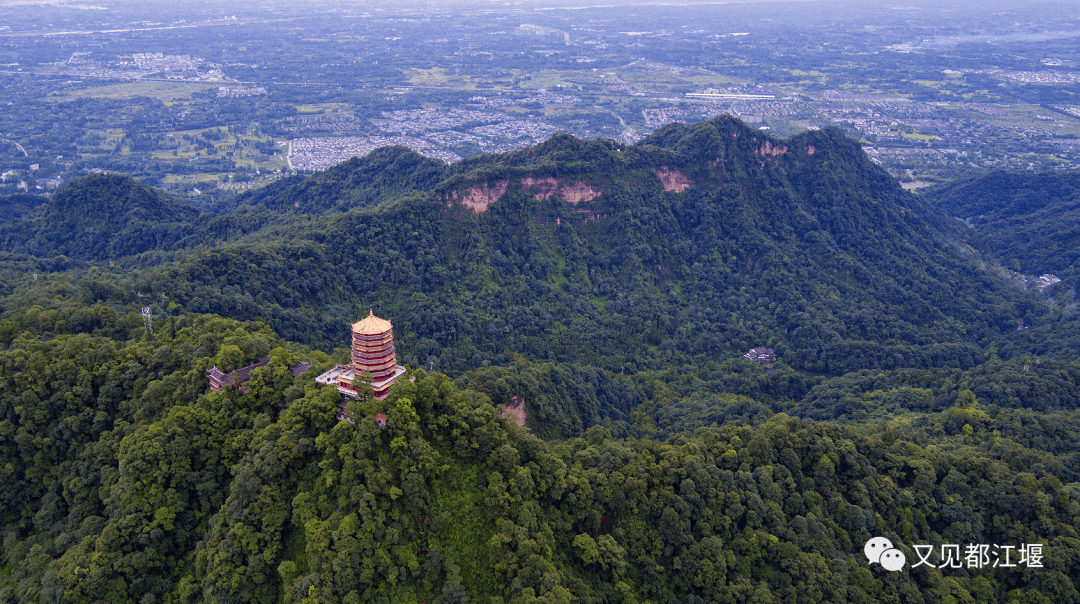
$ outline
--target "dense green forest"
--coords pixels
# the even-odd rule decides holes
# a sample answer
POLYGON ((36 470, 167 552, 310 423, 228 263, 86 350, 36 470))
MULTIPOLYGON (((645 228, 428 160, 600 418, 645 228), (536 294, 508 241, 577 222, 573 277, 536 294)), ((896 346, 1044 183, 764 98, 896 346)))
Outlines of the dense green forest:
MULTIPOLYGON (((940 191, 918 197, 905 191, 837 130, 812 131, 779 141, 727 117, 691 126, 670 125, 634 146, 557 136, 535 148, 448 165, 391 147, 312 176, 281 180, 209 215, 122 175, 88 175, 45 199, 5 198, 0 271, 0 602, 306 602, 641 602, 734 602, 1080 602, 1080 334, 1063 293, 1020 288, 1001 267, 1012 259, 975 239, 940 191), (348 403, 356 424, 336 420, 339 394, 314 376, 347 358, 348 326, 370 307, 393 322, 398 357, 415 381, 399 380, 386 400, 348 403), (946 545, 1042 546, 1042 564, 940 566, 938 552, 946 545), (228 372, 269 356, 243 389, 211 393, 204 372, 214 365, 228 372), (862 544, 886 536, 908 557, 900 573, 867 563, 862 544), (778 360, 770 368, 741 357, 756 345, 774 348, 778 360), (500 409, 524 401, 526 427, 503 418, 500 409), (916 545, 933 546, 933 564, 917 565, 916 545), (313 363, 301 376, 289 372, 301 360, 313 363)), ((1008 213, 1003 203, 971 211, 1008 213)))
MULTIPOLYGON (((1080 485, 1076 483, 1078 413, 1074 405, 1047 412, 999 407, 964 389, 945 404, 936 404, 933 387, 863 393, 861 401, 890 410, 885 416, 850 425, 769 412, 745 395, 664 393, 579 369, 520 362, 511 373, 549 385, 568 379, 578 391, 621 392, 641 412, 659 405, 661 420, 675 416, 678 430, 659 440, 648 435, 656 426, 631 424, 620 439, 598 421, 578 436, 545 441, 502 419, 490 397, 419 369, 383 402, 352 403, 357 425, 335 421, 336 391, 315 385, 312 378, 333 361, 327 355, 283 342, 261 324, 192 315, 159 321, 151 337, 137 317, 108 317, 94 334, 65 335, 46 341, 18 335, 0 356, 5 380, 0 406, 3 467, 4 572, 0 574, 0 595, 5 601, 214 602, 557 602, 590 601, 678 602, 933 602, 1080 601, 1074 585, 1080 571, 1080 485), (876 534, 899 543, 1045 544, 1043 568, 916 569, 896 574, 865 566, 861 544, 876 534), (248 382, 248 392, 208 393, 203 371, 212 364, 232 369, 266 353, 272 361, 248 382), (316 365, 294 380, 288 370, 299 357, 316 365), (718 423, 700 409, 739 408, 718 423), (384 432, 371 420, 377 410, 390 418, 384 432)), ((994 390, 1014 383, 991 368, 982 376, 955 376, 994 390)), ((537 429, 557 433, 565 409, 540 409, 537 429)), ((482 383, 494 377, 483 370, 462 376, 463 383, 482 383)), ((28 328, 43 313, 30 311, 20 318, 28 328)))
MULTIPOLYGON (((623 373, 719 360, 765 344, 775 349, 786 367, 837 374, 864 368, 973 367, 992 345, 1005 355, 1024 353, 1011 345, 1018 319, 1031 328, 1056 323, 1063 311, 1011 286, 983 259, 958 242, 963 227, 905 191, 837 130, 813 131, 780 142, 727 117, 692 126, 670 125, 634 146, 556 136, 541 146, 501 156, 479 156, 447 167, 401 148, 382 150, 306 179, 286 181, 240 197, 235 211, 185 220, 175 203, 115 175, 92 175, 55 193, 42 215, 7 231, 7 250, 44 257, 57 254, 111 269, 95 275, 95 289, 108 291, 114 304, 131 303, 137 292, 168 296, 155 310, 199 312, 265 322, 284 338, 327 349, 342 344, 349 320, 369 305, 394 318, 406 362, 451 371, 511 363, 513 353, 559 362, 576 361, 623 373), (78 224, 80 245, 56 245, 52 225, 58 215, 78 224), (500 187, 501 197, 480 211, 450 199, 500 187), (69 209, 99 198, 126 200, 74 213, 69 209), (161 217, 145 230, 137 215, 161 217), (580 202, 569 190, 588 191, 591 198, 580 202)), ((1055 336, 1075 351, 1080 338, 1055 336)))
POLYGON ((967 221, 971 226, 970 236, 971 244, 978 249, 1000 258, 1005 268, 1031 275, 1055 273, 1062 278, 1075 276, 1080 242, 1080 176, 1069 173, 1020 173, 995 171, 988 174, 980 174, 928 189, 925 194, 929 201, 951 215, 967 221))

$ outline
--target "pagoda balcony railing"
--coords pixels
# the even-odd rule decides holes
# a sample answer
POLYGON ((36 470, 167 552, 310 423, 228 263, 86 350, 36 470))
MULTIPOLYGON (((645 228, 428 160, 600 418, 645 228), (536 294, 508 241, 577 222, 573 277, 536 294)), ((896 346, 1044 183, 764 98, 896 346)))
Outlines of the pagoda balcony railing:
POLYGON ((388 332, 384 334, 371 335, 359 334, 354 331, 352 335, 355 342, 358 341, 376 344, 394 340, 392 333, 388 332))
POLYGON ((363 355, 353 354, 353 361, 358 361, 356 360, 379 363, 389 359, 393 359, 396 355, 394 351, 390 351, 389 353, 378 355, 363 355))
POLYGON ((357 342, 361 342, 374 345, 390 342, 394 339, 392 335, 386 336, 378 336, 376 337, 366 336, 354 333, 353 336, 353 341, 357 342))
POLYGON ((358 389, 348 387, 338 383, 337 388, 338 392, 350 398, 355 399, 360 396, 358 389))
POLYGON ((390 342, 374 344, 370 344, 362 342, 354 342, 351 347, 352 350, 357 351, 366 351, 370 353, 392 349, 394 348, 394 342, 390 340, 390 342))
MULTIPOLYGON (((383 381, 393 375, 395 371, 379 371, 381 372, 373 373, 369 372, 371 378, 371 382, 375 383, 383 381)), ((356 376, 355 381, 362 381, 360 376, 356 376)))
POLYGON ((396 355, 392 351, 391 353, 380 355, 353 355, 353 360, 357 362, 357 360, 375 363, 382 363, 388 360, 394 359, 396 355))
POLYGON ((361 358, 377 360, 396 356, 396 351, 392 348, 382 352, 373 353, 369 351, 353 351, 351 355, 355 358, 361 358))
POLYGON ((393 367, 396 363, 394 358, 391 357, 386 359, 381 359, 377 361, 372 361, 362 360, 359 362, 353 362, 353 367, 360 371, 366 368, 369 370, 379 370, 393 367))

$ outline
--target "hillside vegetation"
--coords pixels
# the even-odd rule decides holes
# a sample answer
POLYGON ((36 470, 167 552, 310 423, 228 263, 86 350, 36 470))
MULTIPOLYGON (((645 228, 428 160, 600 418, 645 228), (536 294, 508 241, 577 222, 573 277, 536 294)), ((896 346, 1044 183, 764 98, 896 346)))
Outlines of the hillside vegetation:
MULTIPOLYGON (((9 601, 118 602, 465 602, 651 601, 656 602, 820 602, 1077 601, 1079 501, 1074 462, 1064 466, 1049 449, 1076 456, 1077 410, 1055 416, 1061 445, 1030 441, 1031 412, 986 414, 967 389, 937 417, 848 426, 781 415, 675 433, 664 442, 641 438, 617 439, 597 424, 578 438, 548 443, 501 418, 486 395, 457 388, 442 374, 418 371, 385 401, 351 404, 357 424, 335 421, 337 393, 312 381, 331 359, 282 342, 265 327, 209 317, 189 316, 160 322, 155 336, 122 340, 82 334, 41 342, 20 337, 0 357, 6 375, 0 407, 5 572, 0 573, 0 595, 9 601), (900 543, 1044 543, 1047 565, 1040 569, 925 570, 896 573, 865 567, 861 544, 876 534, 900 543), (203 372, 211 363, 231 369, 268 352, 272 361, 247 383, 248 392, 207 393, 203 372), (302 356, 316 365, 294 380, 288 370, 302 356), (389 418, 384 431, 371 420, 378 410, 389 418), (954 430, 953 422, 967 422, 972 432, 954 430)), ((113 335, 147 333, 137 321, 116 320, 113 335)), ((739 397, 723 395, 707 406, 739 405, 739 397)), ((1045 424, 1037 431, 1050 438, 1056 430, 1045 424)))
POLYGON ((1029 275, 1057 272, 1061 278, 1076 276, 1080 241, 1080 176, 1068 173, 1018 173, 995 171, 988 174, 966 178, 927 190, 925 195, 929 202, 951 215, 967 221, 972 228, 968 234, 974 247, 1000 259, 1007 268, 1029 275))
POLYGON ((1063 290, 1024 290, 1006 277, 990 235, 977 243, 945 198, 909 194, 835 128, 778 140, 727 117, 689 126, 671 125, 633 146, 559 135, 533 148, 446 165, 399 148, 382 149, 308 178, 291 178, 237 198, 235 207, 210 216, 122 175, 92 175, 66 185, 44 204, 11 198, 0 249, 0 602, 276 603, 849 602, 1080 602, 1080 336, 1063 290), (339 394, 314 376, 348 358, 349 325, 370 309, 393 322, 398 360, 409 368, 386 400, 349 403, 355 423, 337 421, 339 394), (1043 565, 937 567, 946 544, 1042 545, 1043 565), (862 544, 885 536, 908 556, 902 573, 866 563, 862 544), (206 369, 234 370, 268 356, 242 390, 209 391, 206 369), (778 360, 768 367, 741 357, 758 345, 774 348, 778 360), (916 565, 915 545, 934 546, 933 565, 916 565), (503 418, 505 407, 523 404, 526 427, 503 418), (295 378, 289 370, 302 360, 313 366, 295 378))
MULTIPOLYGON (((184 310, 265 321, 286 338, 322 347, 341 345, 349 318, 371 305, 395 316, 408 362, 456 371, 487 363, 506 364, 512 351, 557 361, 573 360, 621 371, 717 360, 763 344, 774 348, 787 366, 836 374, 863 368, 974 366, 994 342, 1004 351, 1019 319, 1036 327, 1054 311, 1005 283, 956 240, 961 231, 948 219, 903 190, 837 130, 810 132, 779 142, 726 117, 692 126, 670 126, 632 147, 558 135, 539 147, 503 156, 479 156, 445 169, 402 149, 386 150, 319 175, 242 198, 240 210, 191 224, 188 237, 174 224, 175 245, 138 245, 120 265, 150 269, 120 273, 136 291, 164 293, 184 310), (447 178, 432 189, 419 190, 443 175, 447 178), (170 257, 178 263, 152 265, 170 257)), ((103 249, 148 239, 117 234, 103 249)), ((66 254, 103 263, 106 255, 66 254)))

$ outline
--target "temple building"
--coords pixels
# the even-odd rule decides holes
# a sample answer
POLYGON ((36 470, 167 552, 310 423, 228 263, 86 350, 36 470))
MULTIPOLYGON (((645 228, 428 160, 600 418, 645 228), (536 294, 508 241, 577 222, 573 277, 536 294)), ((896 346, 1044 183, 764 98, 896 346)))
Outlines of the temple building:
POLYGON ((775 354, 773 349, 765 347, 758 347, 749 350, 749 352, 742 356, 746 359, 768 365, 775 361, 775 354))
POLYGON ((335 386, 347 399, 358 399, 361 395, 354 383, 362 379, 370 379, 370 385, 377 401, 385 399, 392 384, 406 372, 405 368, 397 364, 391 322, 377 317, 369 309, 369 316, 352 325, 352 340, 351 361, 350 365, 338 365, 315 379, 318 383, 335 386))
MULTIPOLYGON (((227 374, 215 366, 206 372, 211 389, 215 392, 220 393, 233 388, 237 388, 246 394, 247 390, 242 384, 248 380, 253 370, 268 365, 270 360, 270 356, 264 356, 253 364, 236 370, 227 374)), ((311 363, 304 361, 291 368, 291 375, 295 378, 302 374, 310 367, 311 363)))
POLYGON ((762 363, 766 368, 769 373, 773 373, 774 369, 772 365, 776 359, 775 354, 773 349, 765 347, 758 347, 750 350, 747 354, 743 355, 746 359, 753 361, 762 363))

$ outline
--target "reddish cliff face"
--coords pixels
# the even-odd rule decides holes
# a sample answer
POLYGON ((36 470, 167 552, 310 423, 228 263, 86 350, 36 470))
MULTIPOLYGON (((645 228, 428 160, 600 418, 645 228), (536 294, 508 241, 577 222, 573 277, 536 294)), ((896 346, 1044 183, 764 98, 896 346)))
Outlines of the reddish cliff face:
POLYGON ((524 400, 515 395, 511 397, 512 403, 509 405, 505 405, 501 413, 503 417, 515 422, 519 426, 526 427, 527 413, 524 406, 524 400))
POLYGON ((497 200, 506 192, 508 185, 508 180, 501 180, 490 183, 485 183, 460 190, 454 190, 445 197, 447 207, 451 207, 455 204, 463 205, 476 213, 484 213, 491 204, 497 200))
POLYGON ((552 196, 558 190, 559 180, 551 177, 538 178, 536 177, 526 177, 521 180, 523 188, 534 190, 534 198, 537 200, 546 200, 552 196))
POLYGON ((693 181, 687 177, 677 169, 671 169, 663 165, 660 169, 653 169, 654 173, 659 177, 663 185, 664 191, 669 192, 680 192, 694 185, 693 181))
POLYGON ((569 203, 574 204, 591 201, 600 197, 604 192, 603 188, 590 185, 583 181, 572 182, 564 181, 550 177, 539 178, 535 177, 526 177, 521 180, 523 188, 534 190, 534 198, 538 201, 547 200, 556 193, 569 203))
MULTIPOLYGON (((534 199, 538 201, 547 200, 557 194, 570 204, 593 201, 601 196, 604 191, 603 187, 591 185, 584 181, 571 182, 550 177, 526 177, 521 180, 522 187, 533 192, 534 199)), ((463 206, 476 213, 482 213, 505 193, 508 187, 508 180, 500 180, 451 191, 440 198, 446 202, 448 208, 457 205, 463 206)))
POLYGON ((768 157, 770 156, 776 158, 786 153, 788 147, 779 145, 773 146, 770 141, 766 141, 757 151, 760 155, 768 157))

